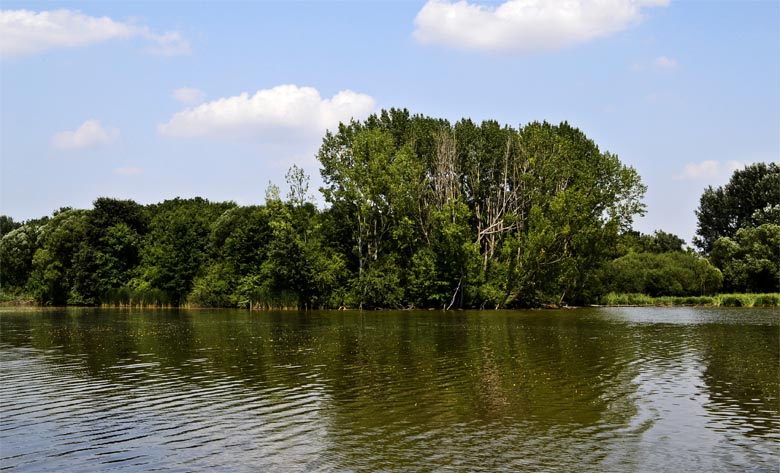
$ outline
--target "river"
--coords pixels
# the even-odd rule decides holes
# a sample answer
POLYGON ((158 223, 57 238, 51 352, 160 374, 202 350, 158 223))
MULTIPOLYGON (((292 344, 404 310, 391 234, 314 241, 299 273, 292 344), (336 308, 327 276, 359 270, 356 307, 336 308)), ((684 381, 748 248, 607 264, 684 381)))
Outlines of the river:
POLYGON ((776 309, 678 308, 629 308, 479 312, 404 311, 252 312, 233 310, 178 310, 26 309, 0 308, 0 469, 14 471, 445 471, 590 471, 594 472, 777 471, 780 460, 780 312, 776 309))

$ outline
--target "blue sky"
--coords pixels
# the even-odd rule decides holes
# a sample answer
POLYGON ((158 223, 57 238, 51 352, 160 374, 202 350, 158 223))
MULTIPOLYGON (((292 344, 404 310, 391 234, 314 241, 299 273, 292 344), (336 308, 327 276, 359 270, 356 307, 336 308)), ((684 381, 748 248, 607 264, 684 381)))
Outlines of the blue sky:
POLYGON ((648 215, 635 223, 645 234, 659 228, 690 240, 695 230, 695 208, 705 186, 724 184, 734 169, 751 162, 780 161, 780 2, 707 2, 651 0, 460 2, 426 2, 157 2, 15 3, 4 0, 0 19, 0 212, 21 220, 43 216, 62 206, 88 208, 97 196, 128 198, 147 204, 178 196, 237 201, 241 204, 262 203, 268 181, 283 184, 285 171, 295 162, 312 176, 313 189, 320 183, 315 153, 324 130, 351 116, 361 118, 380 108, 404 107, 415 113, 447 118, 494 119, 514 126, 538 120, 568 121, 640 173, 647 187, 648 215))

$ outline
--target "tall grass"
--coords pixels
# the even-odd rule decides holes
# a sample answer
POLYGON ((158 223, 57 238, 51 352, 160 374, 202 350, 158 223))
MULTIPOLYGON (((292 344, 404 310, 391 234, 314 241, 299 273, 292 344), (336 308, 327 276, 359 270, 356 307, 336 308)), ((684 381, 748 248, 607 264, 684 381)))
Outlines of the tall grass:
POLYGON ((248 308, 254 310, 281 310, 298 309, 299 297, 298 292, 292 291, 271 292, 263 290, 259 290, 244 300, 239 301, 238 306, 248 308))
POLYGON ((724 294, 712 296, 671 296, 651 297, 644 294, 630 293, 610 293, 602 298, 602 304, 609 306, 701 306, 724 307, 780 307, 780 293, 754 294, 724 294))
POLYGON ((114 306, 119 307, 146 307, 169 308, 174 306, 172 299, 168 293, 159 289, 150 288, 148 289, 138 289, 130 288, 126 287, 115 288, 109 289, 101 298, 101 305, 110 307, 114 306))
POLYGON ((0 304, 7 305, 27 305, 34 304, 34 298, 29 294, 18 288, 0 288, 0 304))

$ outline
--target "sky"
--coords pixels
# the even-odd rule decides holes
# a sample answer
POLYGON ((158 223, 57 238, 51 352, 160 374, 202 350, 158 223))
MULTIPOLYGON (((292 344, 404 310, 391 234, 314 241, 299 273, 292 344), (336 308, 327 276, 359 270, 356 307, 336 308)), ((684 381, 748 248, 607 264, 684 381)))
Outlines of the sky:
POLYGON ((98 196, 116 197, 149 204, 180 196, 262 205, 269 181, 284 187, 284 174, 294 163, 310 174, 313 194, 321 183, 316 153, 325 131, 350 118, 361 119, 384 108, 408 108, 410 112, 449 119, 495 120, 515 127, 535 121, 567 122, 579 128, 601 148, 637 169, 646 186, 647 216, 635 220, 635 228, 645 234, 661 229, 690 241, 696 230, 695 208, 705 187, 725 185, 733 171, 753 162, 780 162, 780 1, 579 0, 429 1, 146 2, 4 2, 0 11, 0 212, 19 221, 49 215, 60 207, 89 208, 98 196))

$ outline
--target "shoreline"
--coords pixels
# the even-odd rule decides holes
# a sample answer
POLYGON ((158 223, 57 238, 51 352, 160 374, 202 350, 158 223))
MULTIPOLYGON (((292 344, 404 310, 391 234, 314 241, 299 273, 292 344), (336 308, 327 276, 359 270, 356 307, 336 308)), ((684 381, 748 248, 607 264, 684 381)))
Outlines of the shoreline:
MULTIPOLYGON (((518 309, 494 309, 495 311, 514 310, 568 310, 582 308, 648 307, 704 307, 715 308, 719 307, 768 308, 780 308, 780 293, 765 293, 761 294, 751 293, 723 294, 711 296, 666 296, 652 297, 642 294, 615 294, 611 293, 603 298, 602 303, 579 306, 566 306, 546 305, 534 308, 518 309)), ((0 301, 0 308, 87 308, 171 310, 176 309, 190 310, 235 309, 260 312, 281 311, 307 311, 311 309, 299 309, 291 307, 273 307, 251 308, 198 306, 142 305, 131 304, 127 305, 115 305, 111 304, 95 305, 76 305, 48 306, 39 304, 29 297, 14 299, 8 299, 0 301)), ((331 309, 315 309, 318 310, 361 311, 361 308, 349 308, 342 307, 331 309)), ((412 310, 429 311, 449 311, 433 308, 416 308, 412 310)), ((397 310, 388 308, 362 309, 368 311, 376 311, 397 310)), ((479 309, 459 309, 450 311, 471 310, 481 310, 479 309)))

